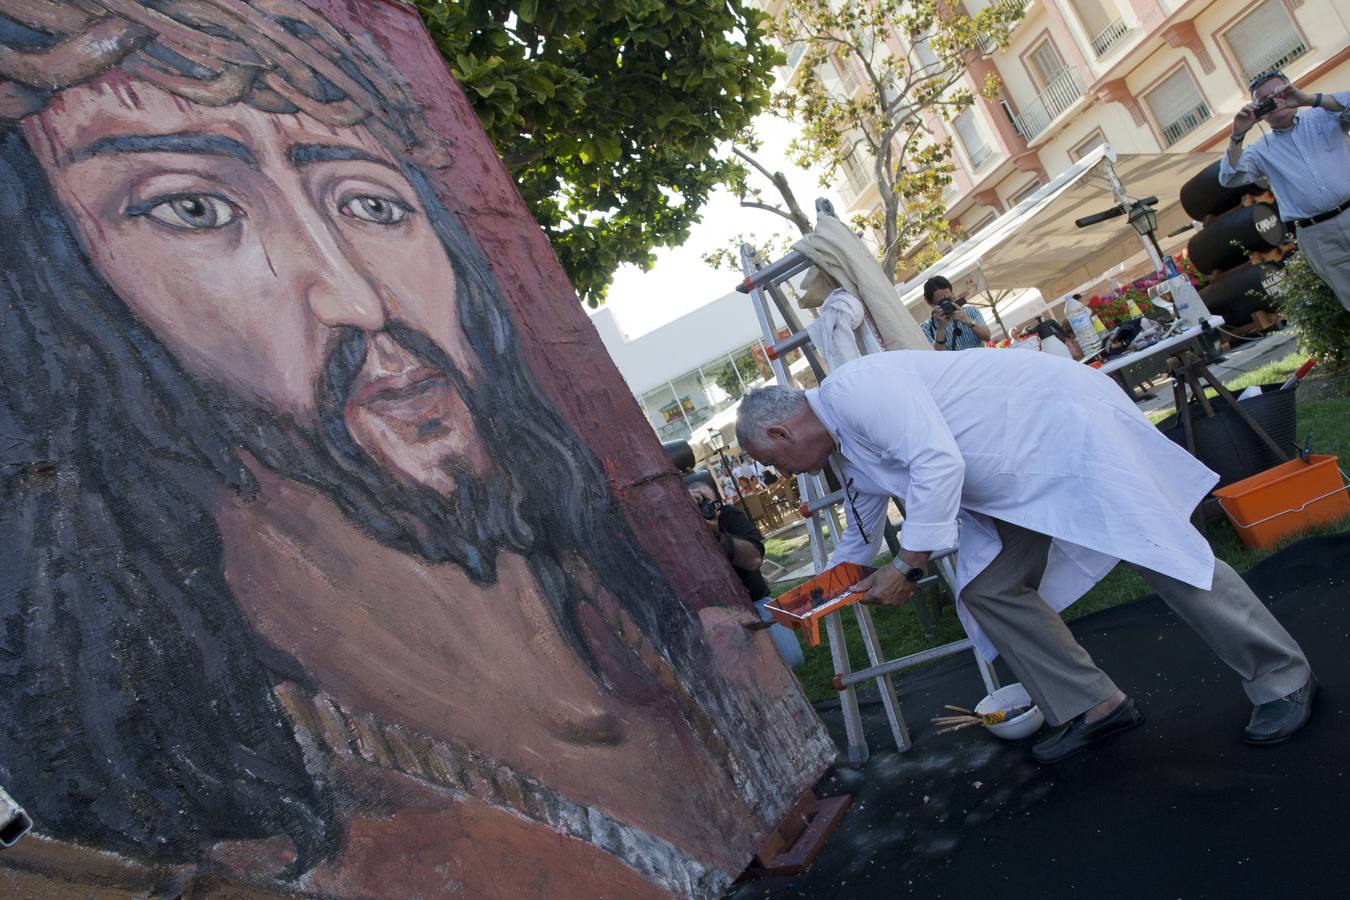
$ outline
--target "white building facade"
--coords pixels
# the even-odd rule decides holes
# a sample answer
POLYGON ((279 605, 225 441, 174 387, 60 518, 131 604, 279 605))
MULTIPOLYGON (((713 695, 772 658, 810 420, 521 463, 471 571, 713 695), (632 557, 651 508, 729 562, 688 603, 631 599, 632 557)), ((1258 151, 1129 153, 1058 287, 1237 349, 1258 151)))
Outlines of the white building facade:
POLYGON ((608 351, 659 438, 664 441, 685 440, 715 415, 733 405, 746 390, 765 381, 760 367, 752 360, 756 356, 763 360, 762 331, 748 295, 734 292, 644 334, 628 337, 611 309, 602 308, 590 317, 608 351))

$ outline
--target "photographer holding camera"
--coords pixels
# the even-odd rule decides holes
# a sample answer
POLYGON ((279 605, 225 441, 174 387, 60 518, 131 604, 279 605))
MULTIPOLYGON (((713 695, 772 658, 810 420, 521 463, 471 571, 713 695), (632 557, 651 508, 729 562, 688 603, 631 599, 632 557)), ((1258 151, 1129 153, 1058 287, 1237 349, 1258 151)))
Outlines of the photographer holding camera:
MULTIPOLYGON (((762 536, 749 517, 734 505, 721 503, 709 485, 701 480, 686 478, 686 486, 691 499, 699 510, 710 533, 742 582, 761 619, 770 623, 773 617, 763 608, 772 598, 768 585, 760 571, 763 560, 764 545, 762 536)), ((804 657, 802 649, 792 631, 780 625, 772 625, 769 630, 780 654, 789 667, 795 668, 801 664, 804 657)))
POLYGON ((1331 287, 1343 306, 1350 311, 1350 142, 1345 133, 1350 124, 1350 92, 1308 94, 1293 87, 1284 73, 1273 69, 1256 76, 1249 85, 1253 101, 1242 108, 1233 121, 1230 144, 1219 168, 1219 180, 1225 187, 1237 187, 1265 179, 1276 196, 1282 220, 1296 232, 1299 248, 1314 271, 1331 287), (1262 119, 1271 130, 1244 151, 1243 142, 1247 133, 1262 119))
POLYGON ((977 309, 965 307, 965 298, 954 298, 951 283, 944 276, 934 276, 924 283, 924 298, 932 310, 930 318, 921 324, 921 328, 935 350, 961 350, 984 346, 985 341, 990 339, 991 333, 977 309))

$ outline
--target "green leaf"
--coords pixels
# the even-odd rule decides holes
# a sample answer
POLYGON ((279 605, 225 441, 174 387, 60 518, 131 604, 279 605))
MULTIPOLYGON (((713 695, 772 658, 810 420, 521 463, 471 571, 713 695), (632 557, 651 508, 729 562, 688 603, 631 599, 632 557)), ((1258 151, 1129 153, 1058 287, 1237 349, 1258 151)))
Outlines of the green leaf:
POLYGON ((600 302, 616 268, 625 263, 650 266, 653 248, 682 243, 712 190, 731 176, 715 149, 747 128, 756 115, 770 107, 769 89, 781 56, 767 39, 768 20, 746 0, 518 0, 414 0, 428 28, 493 143, 516 178, 522 196, 546 233, 580 296, 588 302, 600 302))

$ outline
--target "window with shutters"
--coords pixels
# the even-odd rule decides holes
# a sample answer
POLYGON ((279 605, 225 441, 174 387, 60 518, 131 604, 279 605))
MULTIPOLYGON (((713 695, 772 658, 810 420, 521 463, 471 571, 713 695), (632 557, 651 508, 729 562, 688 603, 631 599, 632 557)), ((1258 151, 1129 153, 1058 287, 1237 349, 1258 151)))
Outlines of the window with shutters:
POLYGON ((974 110, 968 108, 951 121, 970 162, 972 170, 977 170, 993 157, 994 151, 984 139, 978 126, 974 110))
POLYGON ((925 34, 915 41, 913 49, 918 61, 918 65, 923 72, 935 72, 941 68, 938 58, 932 48, 929 35, 925 34))
POLYGON ((1103 134, 1099 129, 1089 137, 1070 150, 1070 158, 1075 161, 1079 160, 1096 148, 1105 144, 1105 139, 1103 134))
POLYGON ((1212 115, 1188 69, 1184 65, 1165 79, 1144 97, 1162 134, 1164 146, 1170 146, 1195 129, 1212 115))
POLYGON ((864 151, 855 145, 841 159, 849 184, 856 192, 866 187, 870 180, 870 174, 867 170, 867 162, 864 151))
POLYGON ((1242 72, 1244 86, 1256 75, 1267 70, 1282 68, 1308 53, 1308 48, 1298 33, 1282 0, 1266 0, 1223 34, 1223 38, 1242 72))
POLYGON ((1028 57, 1032 68, 1038 81, 1038 86, 1043 90, 1057 79, 1064 71, 1065 64, 1051 41, 1045 40, 1028 57))
POLYGON ((1028 198, 1041 188, 1041 184, 1038 179, 1034 179, 1031 183, 1009 198, 1008 202, 1009 206, 1015 206, 1028 198))

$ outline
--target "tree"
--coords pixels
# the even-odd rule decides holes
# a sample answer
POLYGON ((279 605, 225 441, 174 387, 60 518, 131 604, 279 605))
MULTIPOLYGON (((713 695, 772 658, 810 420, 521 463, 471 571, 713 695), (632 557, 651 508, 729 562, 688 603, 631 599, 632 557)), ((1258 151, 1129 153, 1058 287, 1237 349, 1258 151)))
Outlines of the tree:
POLYGON ((743 130, 768 104, 773 69, 783 57, 765 38, 765 16, 742 0, 415 0, 423 19, 581 297, 594 307, 602 301, 615 269, 625 262, 649 268, 655 247, 682 244, 711 190, 732 176, 731 164, 715 155, 718 146, 743 130))
MULTIPOLYGON (((881 207, 871 214, 855 217, 854 225, 879 237, 881 267, 893 279, 902 254, 909 245, 926 238, 934 247, 957 237, 947 218, 942 195, 952 176, 950 141, 939 138, 934 129, 935 119, 952 119, 975 102, 976 92, 961 83, 973 62, 1007 45, 1010 31, 1023 14, 1023 0, 996 0, 972 17, 944 0, 881 0, 839 4, 830 0, 786 0, 770 27, 773 37, 800 58, 793 85, 774 96, 774 111, 793 120, 801 131, 791 147, 796 162, 805 168, 821 167, 823 187, 837 180, 842 170, 867 171, 880 187, 881 207), (888 43, 897 37, 907 50, 897 54, 888 43), (856 79, 861 82, 860 90, 840 89, 856 79)), ((777 188, 779 180, 753 161, 753 143, 743 140, 731 153, 742 166, 730 184, 744 186, 754 169, 777 188)), ((1001 85, 992 75, 977 87, 980 95, 993 98, 1001 85)), ((796 202, 784 194, 784 207, 768 210, 799 224, 791 209, 796 202)), ((777 207, 743 189, 743 206, 777 207)))

